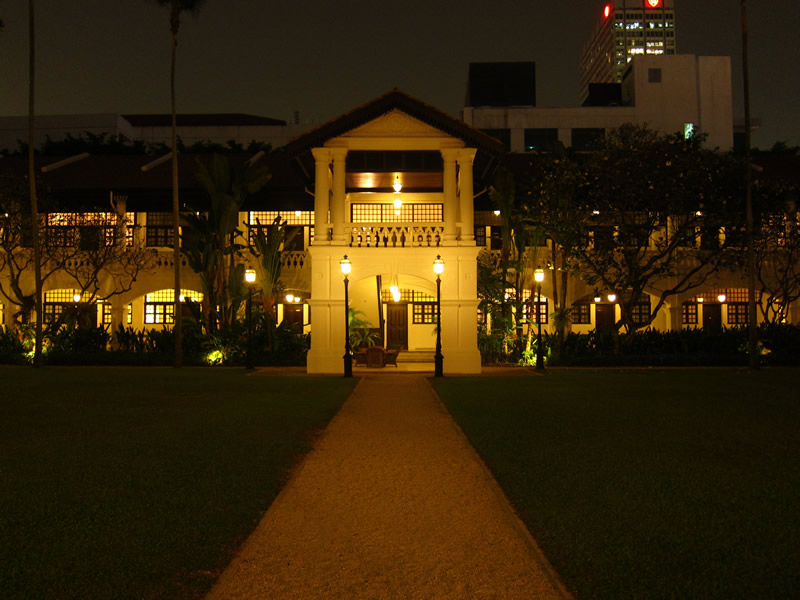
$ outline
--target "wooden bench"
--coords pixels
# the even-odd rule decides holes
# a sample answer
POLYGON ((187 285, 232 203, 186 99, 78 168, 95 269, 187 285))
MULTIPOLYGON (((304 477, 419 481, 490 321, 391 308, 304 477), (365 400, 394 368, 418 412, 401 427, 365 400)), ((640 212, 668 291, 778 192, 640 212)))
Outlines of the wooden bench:
POLYGON ((390 349, 385 351, 384 356, 384 365, 388 365, 390 364, 398 367, 397 363, 397 359, 399 354, 399 350, 395 349, 390 349))
MULTIPOLYGON (((386 350, 379 346, 373 346, 367 348, 364 353, 365 357, 364 365, 365 363, 368 368, 382 368, 389 364, 391 364, 397 367, 397 357, 399 353, 399 350, 386 350)), ((357 356, 357 364, 359 364, 357 356)))

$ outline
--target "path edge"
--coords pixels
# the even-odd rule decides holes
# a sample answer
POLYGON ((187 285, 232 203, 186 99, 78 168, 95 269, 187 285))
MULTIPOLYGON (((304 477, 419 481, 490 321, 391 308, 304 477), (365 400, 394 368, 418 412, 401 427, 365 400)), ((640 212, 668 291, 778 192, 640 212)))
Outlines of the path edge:
POLYGON ((569 591, 522 520, 495 478, 492 472, 483 460, 466 435, 447 409, 433 385, 430 377, 423 377, 437 403, 441 409, 448 417, 450 423, 456 434, 463 442, 483 473, 492 491, 498 500, 502 510, 506 513, 514 527, 553 586, 564 600, 574 600, 573 596, 569 591))
POLYGON ((231 579, 236 577, 241 567, 242 557, 253 543, 257 532, 262 526, 273 506, 283 501, 283 497, 287 494, 290 487, 303 471, 310 456, 316 452, 318 446, 326 435, 329 428, 339 416, 347 403, 355 394, 364 381, 365 377, 358 377, 358 381, 351 393, 342 403, 339 409, 329 422, 321 434, 317 437, 315 446, 303 456, 299 463, 292 470, 289 478, 282 487, 274 499, 266 509, 258 523, 224 569, 204 598, 204 600, 225 600, 224 591, 224 586, 231 579))

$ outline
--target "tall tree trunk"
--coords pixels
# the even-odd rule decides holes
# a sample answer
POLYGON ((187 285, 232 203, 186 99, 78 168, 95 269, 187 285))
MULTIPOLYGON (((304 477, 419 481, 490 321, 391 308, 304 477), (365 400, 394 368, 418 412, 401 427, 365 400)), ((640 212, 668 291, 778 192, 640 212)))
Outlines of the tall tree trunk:
POLYGON ((755 282, 756 278, 755 269, 754 226, 753 217, 752 194, 751 136, 751 124, 749 90, 748 45, 748 31, 746 13, 746 0, 741 0, 742 57, 745 121, 745 146, 746 206, 746 225, 748 300, 748 315, 749 319, 748 334, 748 348, 749 366, 751 370, 759 370, 757 317, 755 295, 755 282))
POLYGON ((174 269, 174 340, 175 344, 174 367, 181 367, 183 363, 182 340, 182 322, 180 294, 181 286, 180 225, 179 220, 180 216, 177 139, 176 106, 175 81, 177 45, 179 24, 179 15, 178 0, 173 0, 171 10, 171 31, 172 35, 171 52, 171 72, 170 76, 171 102, 172 189, 173 211, 173 225, 174 245, 173 249, 174 269))
POLYGON ((28 169, 31 212, 31 224, 33 240, 33 253, 35 288, 35 302, 36 318, 34 355, 33 366, 37 368, 42 366, 43 324, 43 296, 41 272, 41 260, 38 203, 36 185, 35 160, 34 156, 35 138, 34 116, 35 110, 35 12, 34 0, 29 0, 29 93, 28 146, 28 169))

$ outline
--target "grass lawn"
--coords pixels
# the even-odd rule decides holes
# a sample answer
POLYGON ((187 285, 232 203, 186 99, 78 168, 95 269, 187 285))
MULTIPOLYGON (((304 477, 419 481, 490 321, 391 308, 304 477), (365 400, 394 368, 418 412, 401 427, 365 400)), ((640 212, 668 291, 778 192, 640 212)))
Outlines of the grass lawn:
POLYGON ((163 368, 51 368, 41 369, 0 367, 0 598, 43 598, 200 598, 206 593, 278 493, 290 469, 309 448, 314 435, 326 426, 357 381, 342 378, 245 376, 243 369, 163 368))
POLYGON ((755 373, 739 370, 698 370, 550 370, 542 377, 447 378, 433 382, 441 398, 489 467, 562 579, 578 598, 800 598, 800 369, 771 369, 755 373))

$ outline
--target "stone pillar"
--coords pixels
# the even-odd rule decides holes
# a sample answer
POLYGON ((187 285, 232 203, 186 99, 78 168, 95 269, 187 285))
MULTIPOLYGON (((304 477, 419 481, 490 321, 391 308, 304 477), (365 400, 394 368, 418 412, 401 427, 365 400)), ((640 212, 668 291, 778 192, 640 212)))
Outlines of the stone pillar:
POLYGON ((444 202, 443 215, 444 225, 443 245, 454 245, 456 238, 456 226, 458 218, 458 206, 456 172, 456 158, 458 150, 452 149, 442 149, 441 153, 443 160, 443 186, 444 202))
POLYGON ((332 195, 331 210, 331 221, 333 225, 333 244, 338 245, 349 245, 349 236, 345 226, 350 220, 346 214, 345 205, 345 182, 346 174, 345 165, 347 152, 347 148, 336 148, 330 150, 333 161, 332 195))
POLYGON ((458 155, 458 159, 460 183, 460 220, 461 224, 460 241, 460 245, 474 245, 474 205, 473 200, 474 196, 473 185, 473 161, 477 150, 473 148, 468 148, 459 151, 458 155))
POLYGON ((677 305, 670 305, 668 309, 668 315, 669 321, 668 326, 670 331, 680 331, 682 328, 682 306, 679 302, 677 305))
POLYGON ((329 244, 327 227, 328 217, 330 188, 329 181, 329 166, 331 159, 329 150, 325 148, 315 148, 311 150, 315 160, 316 171, 315 172, 314 229, 315 238, 314 245, 325 245, 329 244))
POLYGON ((111 342, 111 348, 117 350, 118 345, 115 333, 116 334, 120 327, 126 328, 127 326, 125 319, 127 303, 123 303, 119 297, 113 297, 111 301, 111 322, 110 326, 111 342))

